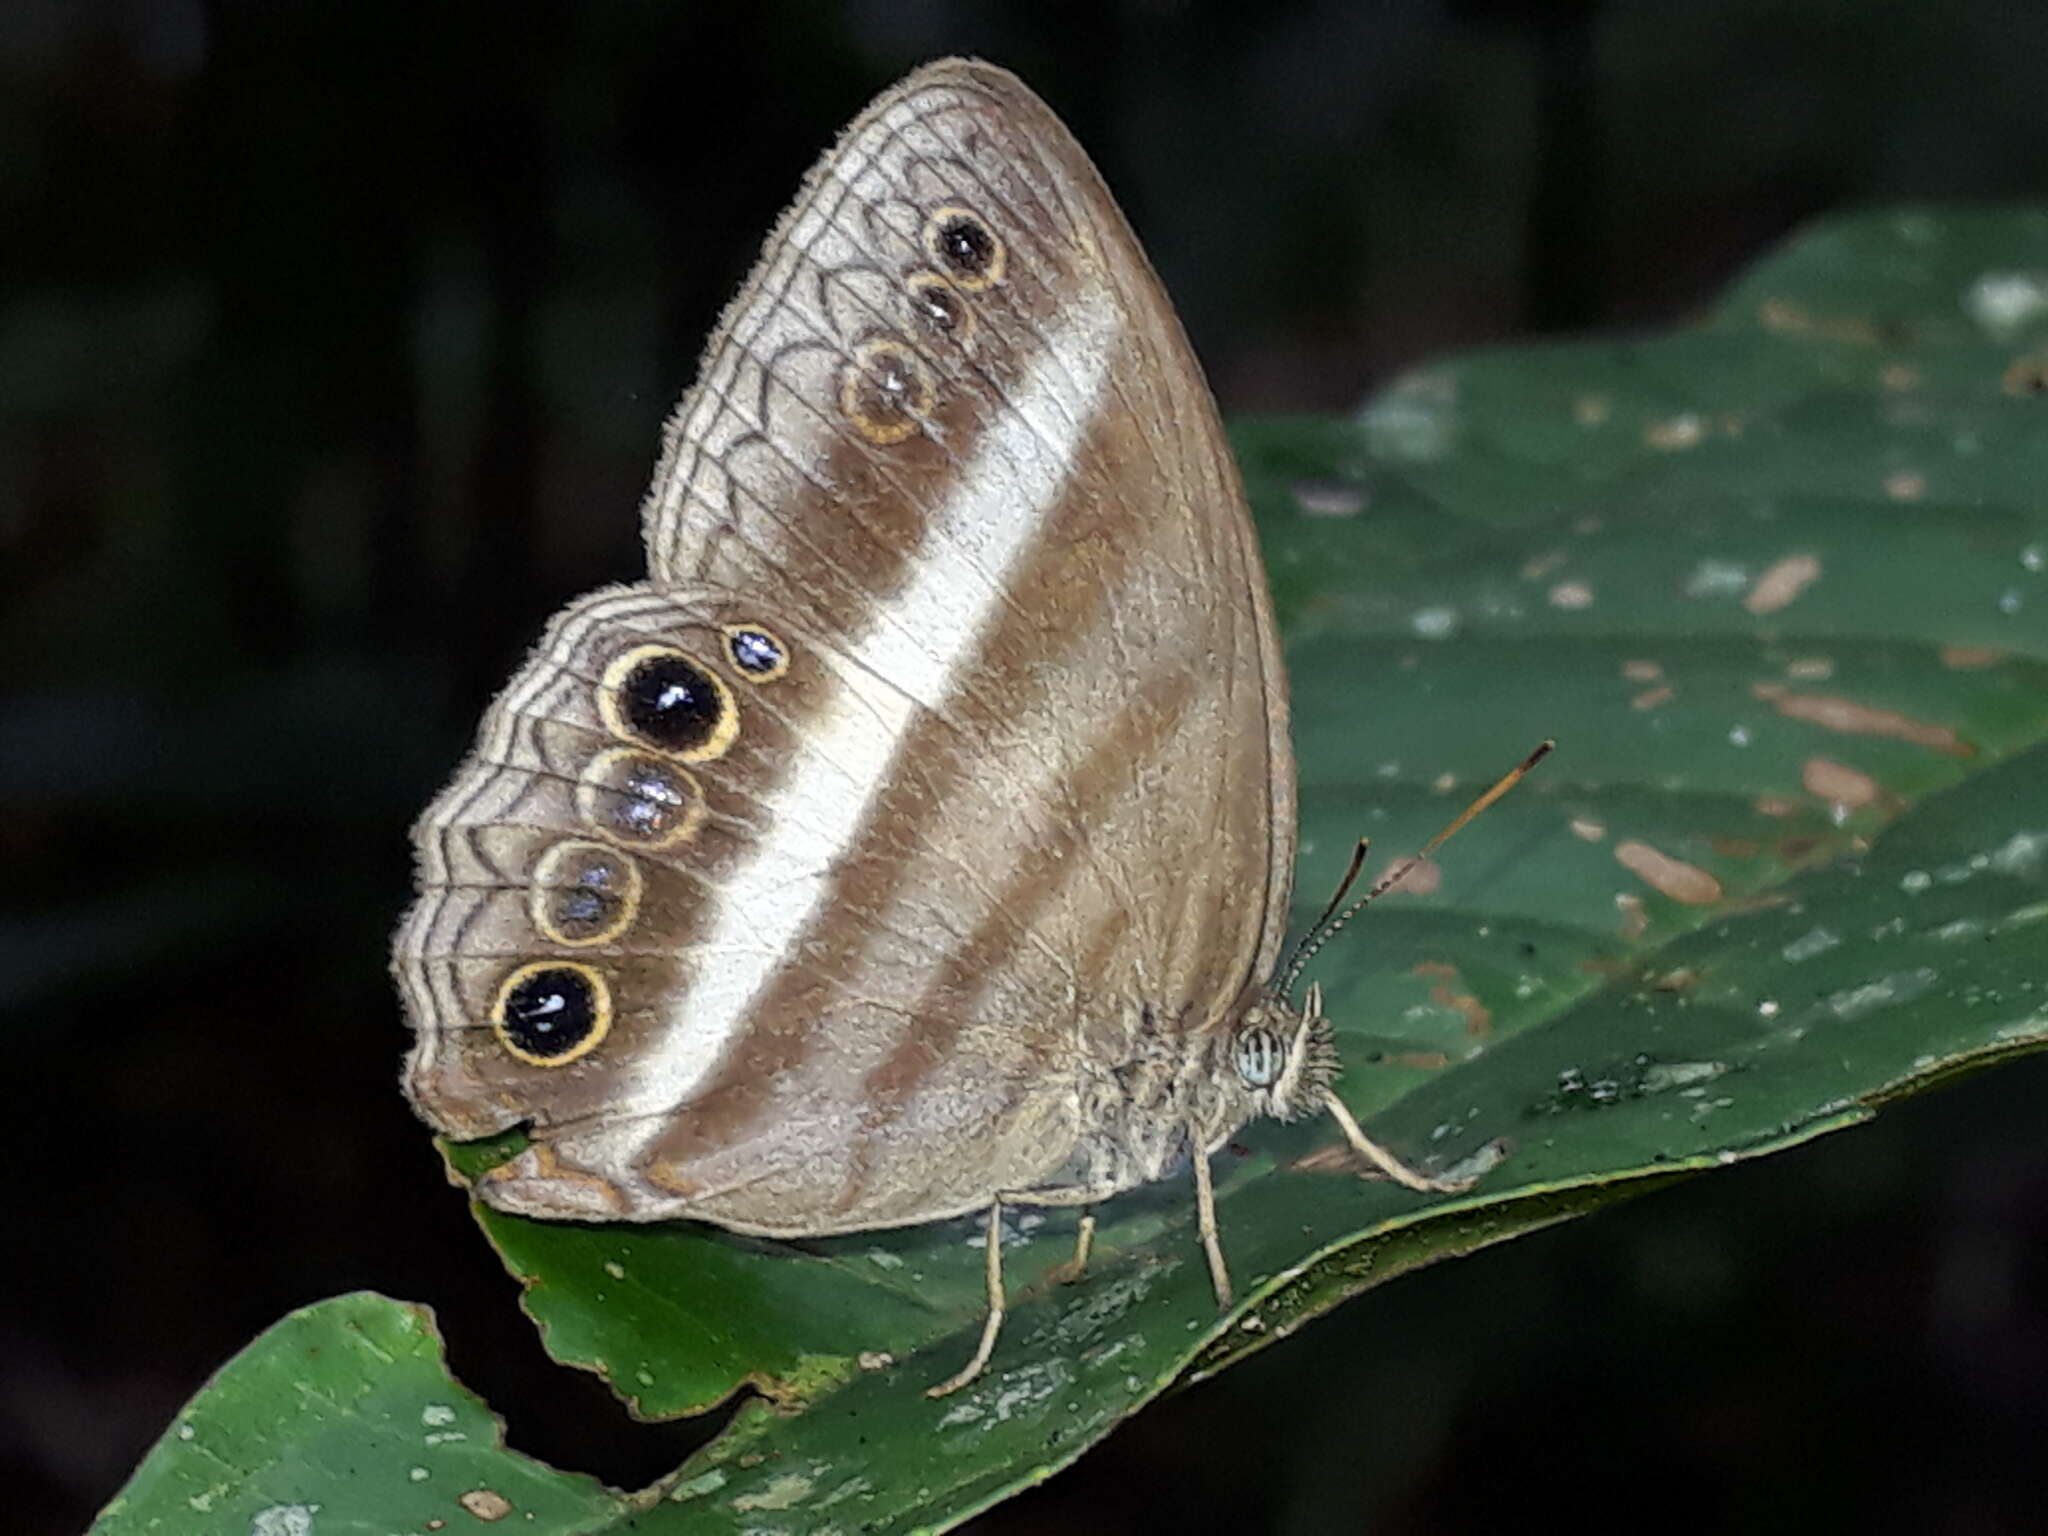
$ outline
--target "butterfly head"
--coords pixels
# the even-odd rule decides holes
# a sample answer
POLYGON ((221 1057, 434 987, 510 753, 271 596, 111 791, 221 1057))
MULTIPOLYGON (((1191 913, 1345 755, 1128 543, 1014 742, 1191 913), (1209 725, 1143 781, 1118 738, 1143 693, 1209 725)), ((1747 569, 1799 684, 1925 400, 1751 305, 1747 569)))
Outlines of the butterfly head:
POLYGON ((1319 1111, 1338 1064, 1331 1028, 1323 1014, 1320 986, 1311 984, 1299 1009, 1275 993, 1260 995, 1240 1015, 1233 1042, 1232 1059, 1237 1075, 1252 1093, 1257 1114, 1286 1121, 1304 1118, 1319 1111))

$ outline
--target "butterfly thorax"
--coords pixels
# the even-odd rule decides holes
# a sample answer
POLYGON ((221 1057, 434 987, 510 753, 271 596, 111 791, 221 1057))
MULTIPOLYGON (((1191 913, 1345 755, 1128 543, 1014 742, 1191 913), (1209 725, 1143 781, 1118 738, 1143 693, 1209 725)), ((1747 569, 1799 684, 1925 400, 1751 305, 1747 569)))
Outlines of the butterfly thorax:
POLYGON ((1114 1047, 1087 1054, 1081 1085, 1081 1139, 1071 1171, 1074 1183, 1098 1194, 1131 1188, 1163 1177, 1184 1166, 1197 1149, 1206 1156, 1254 1118, 1300 1119, 1317 1111, 1338 1064, 1328 1025, 1318 1009, 1301 1010, 1263 988, 1250 991, 1222 1020, 1203 1028, 1150 1005, 1140 1005, 1118 1022, 1114 1047))

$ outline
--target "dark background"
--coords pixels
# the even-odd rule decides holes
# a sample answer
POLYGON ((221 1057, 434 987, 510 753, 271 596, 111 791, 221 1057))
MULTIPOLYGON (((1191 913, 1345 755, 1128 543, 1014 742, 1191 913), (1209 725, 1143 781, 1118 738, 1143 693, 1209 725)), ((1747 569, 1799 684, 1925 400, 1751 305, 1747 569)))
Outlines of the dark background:
MULTIPOLYGON (((631 1426, 590 1378, 550 1365, 393 1082, 403 1036, 383 952, 408 886, 406 823, 457 757, 485 697, 560 600, 638 568, 635 510, 663 416, 717 311, 810 160, 867 97, 928 56, 973 50, 1023 72, 1097 154, 1181 306, 1227 411, 1344 410, 1410 361, 1473 342, 1683 322, 1734 271, 1807 218, 1872 201, 2041 197, 2048 186, 2048 7, 2015 0, 1506 4, 1239 3, 579 5, 9 0, 0 11, 0 773, 0 988, 8 1106, 0 1153, 12 1233, 0 1277, 0 1507, 24 1534, 80 1529, 209 1371, 287 1309, 358 1286, 434 1304, 459 1374, 509 1416, 515 1446, 635 1486, 670 1466, 707 1425, 631 1426)), ((2018 1531, 2043 1528, 2048 1286, 2048 1063, 2024 1063, 1887 1113, 1878 1124, 1373 1293, 1289 1345, 1143 1415, 1073 1471, 989 1516, 979 1529, 1481 1532, 1553 1519, 1592 1529, 2018 1531)))

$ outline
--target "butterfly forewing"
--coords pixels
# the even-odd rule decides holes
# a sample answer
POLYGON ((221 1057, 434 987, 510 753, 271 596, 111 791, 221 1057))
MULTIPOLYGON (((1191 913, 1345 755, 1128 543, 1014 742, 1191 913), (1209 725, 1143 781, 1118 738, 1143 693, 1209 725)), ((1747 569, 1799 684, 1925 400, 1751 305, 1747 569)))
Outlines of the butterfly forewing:
POLYGON ((710 1219, 745 1231, 819 1233, 932 1219, 1018 1192, 1085 1198, 1157 1173, 1186 1126, 1162 1121, 1156 1149, 1129 1157, 1123 1102, 1213 1056, 1240 997, 1270 971, 1284 927, 1294 819, 1283 685, 1256 547, 1212 401, 1157 281, 1088 159, 1045 106, 1001 70, 955 61, 925 69, 868 109, 813 174, 707 348, 698 384, 679 406, 644 514, 652 582, 575 603, 486 719, 476 755, 419 825, 422 901, 401 936, 397 961, 419 1038, 407 1082, 426 1117, 457 1135, 533 1122, 537 1146, 482 1187, 492 1202, 538 1214, 710 1219), (558 1063, 547 1048, 578 1033, 594 986, 609 1012, 601 1039, 558 1063), (672 789, 694 808, 685 832, 669 836, 672 789))

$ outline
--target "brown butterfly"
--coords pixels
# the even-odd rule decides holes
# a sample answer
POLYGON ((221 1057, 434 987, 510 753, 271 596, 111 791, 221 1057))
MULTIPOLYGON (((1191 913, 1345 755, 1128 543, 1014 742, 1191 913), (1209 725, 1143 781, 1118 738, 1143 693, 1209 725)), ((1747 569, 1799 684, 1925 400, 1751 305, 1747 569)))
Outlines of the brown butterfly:
POLYGON ((403 1082, 424 1120, 457 1139, 529 1126, 532 1145, 477 1183, 488 1204, 527 1216, 598 1221, 704 1220, 741 1233, 808 1238, 987 1212, 989 1317, 975 1357, 937 1393, 970 1381, 988 1361, 1003 1313, 999 1216, 1004 1205, 1087 1206, 1192 1164, 1201 1232, 1219 1302, 1229 1300, 1207 1159, 1250 1118, 1329 1111, 1377 1170, 1419 1190, 1462 1187, 1415 1172, 1367 1139, 1329 1087, 1337 1065, 1315 988, 1297 1009, 1276 984, 1295 852, 1295 786, 1280 649, 1241 484, 1203 377, 1158 280, 1097 170, 1050 109, 1002 69, 954 59, 921 69, 870 105, 813 171, 705 349, 698 381, 676 410, 643 512, 649 579, 573 601, 484 718, 475 751, 416 826, 419 899, 397 936, 394 966, 416 1037, 403 1082))

